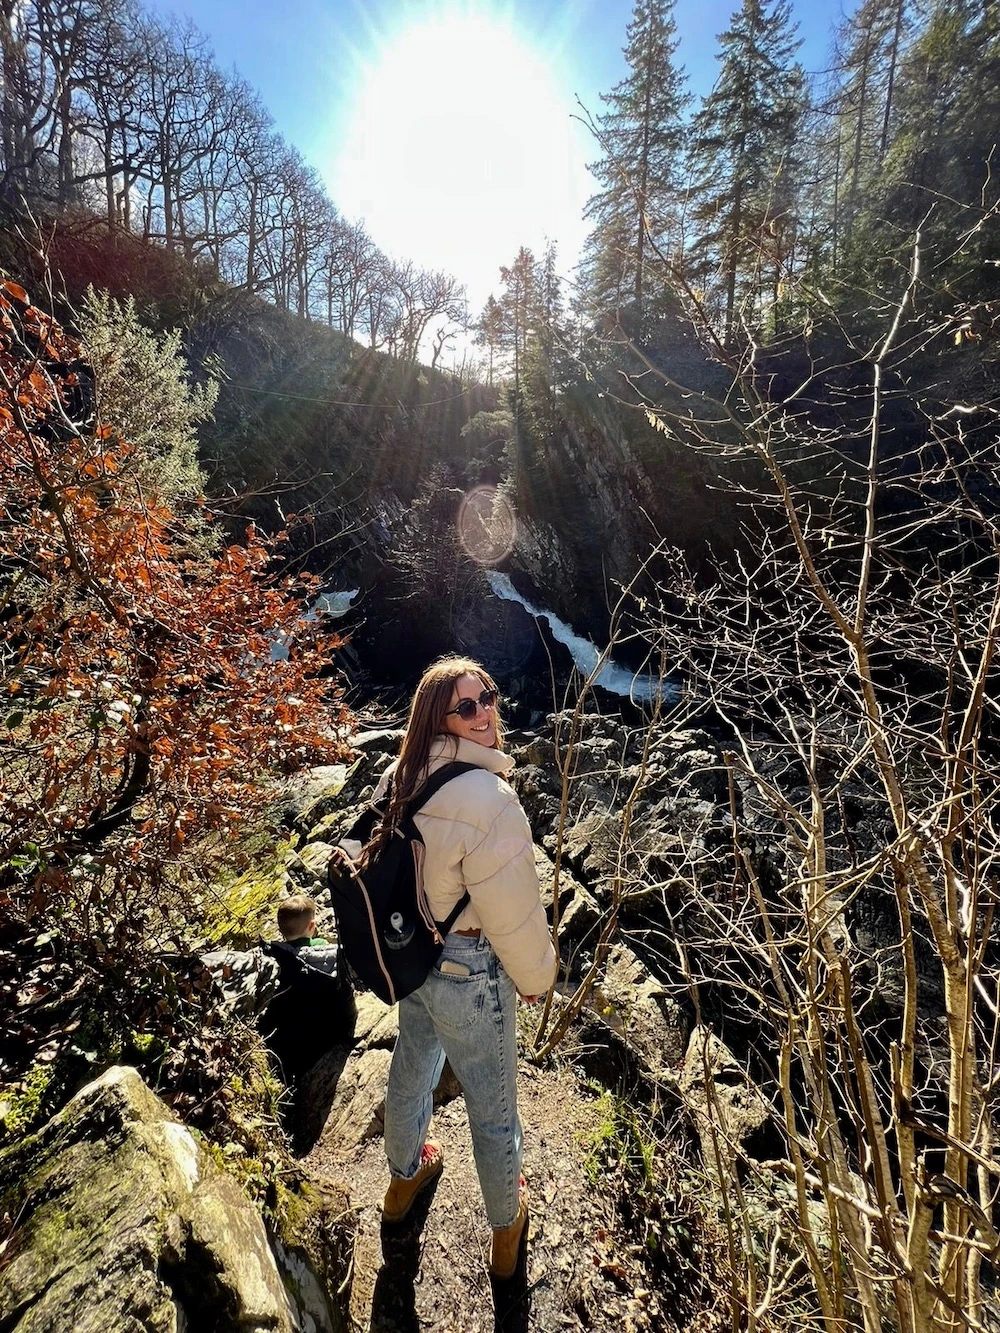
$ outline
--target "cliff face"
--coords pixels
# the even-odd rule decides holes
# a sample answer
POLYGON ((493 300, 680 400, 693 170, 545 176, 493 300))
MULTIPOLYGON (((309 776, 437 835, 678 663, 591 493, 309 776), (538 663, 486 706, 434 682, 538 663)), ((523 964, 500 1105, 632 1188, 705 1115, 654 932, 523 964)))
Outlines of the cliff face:
MULTIPOLYGON (((214 421, 202 429, 200 456, 211 490, 235 536, 249 519, 263 532, 289 532, 281 555, 291 569, 309 570, 330 590, 361 589, 348 625, 374 679, 393 678, 405 657, 426 659, 454 647, 475 648, 502 639, 503 659, 524 660, 519 621, 508 611, 489 616, 476 603, 491 598, 478 569, 457 538, 456 516, 463 497, 482 484, 500 485, 516 513, 516 542, 499 566, 579 633, 600 642, 607 634, 610 607, 658 540, 680 545, 693 558, 732 543, 733 516, 719 496, 715 463, 652 428, 629 380, 640 363, 621 348, 594 375, 580 363, 564 369, 543 422, 526 407, 517 430, 506 392, 394 359, 247 298, 189 328, 185 342, 193 366, 215 366, 222 372, 214 421)), ((686 383, 715 392, 714 369, 676 328, 665 345, 646 350, 686 383)))
POLYGON ((736 508, 720 486, 720 474, 714 459, 652 429, 641 411, 577 398, 545 446, 542 476, 517 487, 518 523, 512 566, 529 577, 545 604, 579 631, 601 640, 607 636, 609 617, 621 587, 636 578, 652 548, 662 541, 681 548, 696 565, 710 552, 731 549, 736 537, 736 508))
MULTIPOLYGON (((580 364, 565 368, 543 421, 526 406, 518 430, 505 391, 394 360, 328 330, 249 300, 234 305, 224 320, 205 320, 188 331, 187 344, 193 364, 214 356, 222 370, 215 422, 202 430, 201 460, 235 532, 250 518, 264 532, 290 531, 284 554, 292 568, 309 569, 330 589, 361 588, 353 620, 357 641, 373 648, 372 675, 395 674, 403 647, 422 659, 450 648, 509 638, 509 626, 483 625, 476 602, 490 595, 455 530, 461 498, 481 484, 499 485, 516 510, 516 542, 501 566, 580 634, 603 640, 619 585, 630 583, 648 552, 660 539, 681 546, 693 558, 732 543, 733 516, 721 499, 714 462, 652 428, 628 378, 641 366, 634 353, 619 348, 594 375, 580 364)), ((673 327, 669 338, 647 352, 694 389, 718 392, 717 373, 683 331, 673 327)), ((502 655, 523 658, 520 647, 502 655)))

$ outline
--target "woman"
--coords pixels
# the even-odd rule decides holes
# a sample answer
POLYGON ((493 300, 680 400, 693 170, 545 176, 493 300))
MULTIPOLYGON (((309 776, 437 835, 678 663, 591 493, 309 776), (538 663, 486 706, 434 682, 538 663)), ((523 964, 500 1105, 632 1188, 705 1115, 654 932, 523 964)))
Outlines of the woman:
POLYGON ((493 1235, 491 1273, 502 1279, 513 1275, 529 1218, 522 1169, 522 1132, 516 1105, 516 989, 527 1002, 535 1002, 555 978, 556 958, 539 892, 530 828, 514 791, 504 780, 514 761, 501 750, 502 728, 497 708, 498 690, 487 672, 473 660, 453 656, 429 666, 416 689, 393 781, 388 818, 391 824, 431 772, 454 759, 477 766, 444 784, 414 816, 425 845, 423 878, 433 918, 442 922, 467 890, 470 900, 447 936, 441 957, 422 987, 399 1003, 399 1032, 388 1079, 384 1139, 392 1179, 382 1210, 386 1222, 402 1221, 419 1193, 438 1176, 444 1163, 441 1144, 426 1140, 432 1109, 432 1095, 447 1056, 464 1092, 479 1179, 493 1235))

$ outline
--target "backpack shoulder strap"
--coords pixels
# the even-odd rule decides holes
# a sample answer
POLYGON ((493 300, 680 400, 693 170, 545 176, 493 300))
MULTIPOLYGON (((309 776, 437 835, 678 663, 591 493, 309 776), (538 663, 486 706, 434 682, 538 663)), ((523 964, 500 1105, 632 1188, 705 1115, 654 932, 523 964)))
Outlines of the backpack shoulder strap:
POLYGON ((425 784, 408 804, 406 814, 411 816, 419 810, 430 798, 448 782, 464 773, 477 770, 480 766, 466 762, 454 761, 444 765, 429 776, 425 784))
POLYGON ((446 936, 458 918, 470 901, 470 896, 467 889, 443 922, 434 921, 442 937, 446 936))
MULTIPOLYGON (((413 814, 442 787, 448 782, 467 772, 477 769, 480 766, 467 762, 454 761, 444 765, 432 774, 407 809, 407 817, 412 819, 413 814)), ((446 935, 470 901, 470 894, 466 890, 444 921, 435 923, 442 937, 446 935)))

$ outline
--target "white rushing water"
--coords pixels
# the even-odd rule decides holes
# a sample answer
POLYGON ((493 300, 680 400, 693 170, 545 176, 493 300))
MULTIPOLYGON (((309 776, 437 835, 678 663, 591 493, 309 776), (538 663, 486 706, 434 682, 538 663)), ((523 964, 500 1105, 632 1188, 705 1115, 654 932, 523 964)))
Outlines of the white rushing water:
MULTIPOLYGON (((314 620, 321 613, 334 618, 342 616, 349 610, 353 600, 359 593, 359 589, 321 593, 309 609, 304 618, 308 621, 314 620)), ((283 635, 278 635, 271 647, 271 661, 282 661, 288 659, 288 648, 283 635)))
MULTIPOLYGON (((487 578, 495 595, 503 599, 520 604, 532 617, 545 619, 554 638, 567 648, 576 666, 588 678, 597 666, 601 653, 593 642, 575 633, 572 628, 552 613, 534 606, 519 594, 507 575, 497 570, 486 570, 487 578)), ((636 673, 608 659, 594 678, 594 682, 611 693, 637 701, 652 702, 659 696, 672 699, 676 692, 672 685, 646 673, 636 673)))
POLYGON ((321 613, 334 617, 342 616, 348 611, 354 598, 358 596, 360 589, 343 591, 325 592, 318 596, 310 611, 310 617, 315 613, 321 613))

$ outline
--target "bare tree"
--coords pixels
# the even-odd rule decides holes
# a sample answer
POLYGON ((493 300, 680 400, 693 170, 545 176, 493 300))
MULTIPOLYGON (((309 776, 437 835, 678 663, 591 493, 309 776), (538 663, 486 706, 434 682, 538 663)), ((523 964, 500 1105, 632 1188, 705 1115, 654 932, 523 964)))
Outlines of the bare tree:
POLYGON ((398 297, 396 324, 393 337, 396 353, 402 361, 412 363, 416 361, 423 342, 432 323, 441 318, 455 324, 462 319, 464 312, 464 290, 453 277, 443 272, 419 269, 411 261, 395 267, 394 279, 398 297))
MULTIPOLYGON (((793 1190, 793 1258, 769 1277, 758 1307, 750 1246, 737 1246, 748 1267, 741 1288, 753 1319, 776 1316, 774 1301, 803 1257, 810 1270, 817 1321, 830 1333, 849 1325, 916 1333, 985 1327, 988 1299, 982 1267, 997 1254, 998 1165, 994 1106, 1000 1032, 1000 957, 991 938, 1000 866, 995 718, 1000 697, 1000 483, 996 463, 998 416, 992 405, 930 403, 908 451, 885 441, 886 382, 968 325, 968 308, 928 323, 914 299, 920 283, 918 240, 908 279, 878 343, 853 368, 856 398, 845 411, 864 428, 815 426, 800 407, 809 382, 798 383, 777 402, 768 396, 752 341, 724 401, 693 394, 677 407, 646 408, 655 425, 697 447, 739 460, 748 524, 742 555, 707 578, 663 546, 635 589, 626 628, 677 665, 688 686, 691 715, 710 715, 731 737, 723 761, 730 789, 731 855, 690 885, 689 906, 669 931, 651 920, 648 938, 677 961, 695 998, 724 986, 733 1022, 755 1032, 759 1081, 770 1098, 787 1155, 754 1171, 786 1176, 793 1190)), ((641 388, 648 402, 650 376, 674 390, 669 374, 649 364, 641 388)), ((722 332, 702 326, 710 345, 722 352, 722 332)), ((724 1140, 732 1129, 720 1115, 712 1132, 724 1140)))
POLYGON ((16 0, 2 0, 0 7, 0 131, 2 138, 3 171, 0 180, 0 197, 10 203, 37 196, 41 180, 42 164, 55 138, 56 124, 50 73, 40 48, 37 10, 16 0))
POLYGON ((388 257, 380 252, 372 264, 370 280, 367 285, 363 323, 372 349, 385 348, 390 351, 394 350, 399 320, 399 291, 395 267, 388 257))
POLYGON ((371 344, 413 362, 423 350, 438 358, 464 312, 463 291, 450 275, 392 262, 377 249, 361 224, 342 220, 315 172, 273 129, 270 117, 246 82, 219 70, 203 36, 191 22, 160 22, 130 0, 0 0, 0 198, 15 205, 21 200, 61 209, 75 203, 100 208, 110 229, 121 228, 181 252, 191 262, 209 261, 213 270, 233 286, 260 293, 304 319, 319 317, 350 335, 366 334, 371 344))
POLYGON ((372 284, 378 281, 383 258, 362 225, 337 219, 328 238, 326 254, 327 304, 327 321, 351 338, 358 332, 372 284))
POLYGON ((151 133, 153 147, 145 230, 147 238, 162 239, 168 248, 180 248, 191 254, 185 207, 194 193, 193 173, 219 134, 218 116, 223 92, 208 53, 205 39, 190 22, 183 24, 173 21, 165 27, 148 20, 143 25, 146 53, 145 73, 148 80, 148 100, 145 114, 151 133))
POLYGON ((105 215, 109 226, 131 230, 133 189, 139 180, 150 173, 152 144, 143 116, 145 76, 145 47, 138 32, 138 11, 132 0, 123 0, 106 11, 89 29, 89 39, 80 57, 79 93, 74 112, 77 133, 75 171, 76 185, 85 191, 89 181, 100 181, 103 186, 105 215), (95 146, 97 158, 92 170, 87 170, 80 147, 89 141, 95 146))

